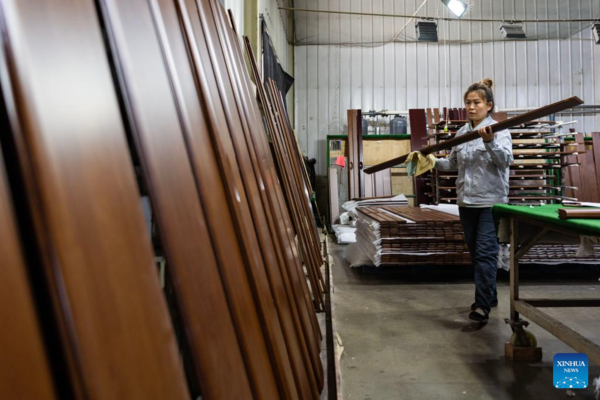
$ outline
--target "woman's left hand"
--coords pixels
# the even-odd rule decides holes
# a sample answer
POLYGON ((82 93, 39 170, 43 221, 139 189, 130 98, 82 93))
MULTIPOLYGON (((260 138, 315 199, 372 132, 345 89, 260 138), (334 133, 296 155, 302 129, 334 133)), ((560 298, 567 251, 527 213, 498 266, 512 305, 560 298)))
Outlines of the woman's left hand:
POLYGON ((495 135, 490 126, 486 126, 488 127, 483 127, 478 130, 478 133, 482 138, 484 142, 489 142, 493 140, 495 136, 495 135))

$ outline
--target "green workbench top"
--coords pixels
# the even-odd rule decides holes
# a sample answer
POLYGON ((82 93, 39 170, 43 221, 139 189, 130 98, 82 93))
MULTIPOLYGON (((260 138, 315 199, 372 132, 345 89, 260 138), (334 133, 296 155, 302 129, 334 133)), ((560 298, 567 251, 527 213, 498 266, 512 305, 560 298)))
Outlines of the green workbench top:
POLYGON ((600 236, 600 219, 574 219, 562 220, 559 218, 557 210, 565 207, 559 204, 536 206, 532 207, 528 206, 509 205, 503 204, 498 204, 493 207, 493 213, 496 218, 502 217, 517 216, 524 217, 558 226, 583 235, 600 236))

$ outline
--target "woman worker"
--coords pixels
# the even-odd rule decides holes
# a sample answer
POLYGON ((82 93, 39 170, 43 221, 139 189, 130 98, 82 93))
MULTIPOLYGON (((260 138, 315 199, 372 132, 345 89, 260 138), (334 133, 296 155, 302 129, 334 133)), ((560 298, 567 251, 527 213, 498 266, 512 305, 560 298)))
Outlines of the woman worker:
POLYGON ((469 123, 465 125, 457 132, 457 136, 476 130, 481 135, 478 139, 453 147, 449 157, 437 159, 435 163, 435 169, 445 171, 459 171, 456 183, 460 219, 463 226, 464 233, 474 267, 475 291, 475 301, 471 307, 469 319, 482 323, 487 323, 491 308, 498 305, 496 285, 497 259, 499 248, 492 213, 492 206, 497 203, 507 203, 509 190, 509 167, 513 160, 511 136, 508 130, 499 131, 494 134, 489 127, 497 122, 491 117, 495 106, 491 79, 485 79, 470 86, 464 95, 465 108, 468 114, 469 123))

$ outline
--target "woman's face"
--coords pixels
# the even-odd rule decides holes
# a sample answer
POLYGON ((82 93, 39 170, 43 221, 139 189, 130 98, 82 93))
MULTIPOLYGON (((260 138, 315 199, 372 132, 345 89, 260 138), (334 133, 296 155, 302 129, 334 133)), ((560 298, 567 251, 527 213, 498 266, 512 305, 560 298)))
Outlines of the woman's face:
POLYGON ((482 120, 486 118, 489 112, 492 108, 492 102, 486 102, 484 98, 482 98, 478 92, 474 91, 467 94, 465 101, 465 106, 468 116, 468 118, 472 121, 474 125, 478 125, 482 120))

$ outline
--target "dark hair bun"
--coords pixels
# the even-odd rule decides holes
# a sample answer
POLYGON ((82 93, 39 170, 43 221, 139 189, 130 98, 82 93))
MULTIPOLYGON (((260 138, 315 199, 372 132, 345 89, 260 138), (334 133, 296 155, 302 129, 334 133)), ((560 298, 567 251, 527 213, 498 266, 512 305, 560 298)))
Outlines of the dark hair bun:
POLYGON ((486 86, 491 89, 493 88, 493 82, 491 79, 487 78, 486 78, 482 80, 481 79, 480 83, 486 86))

